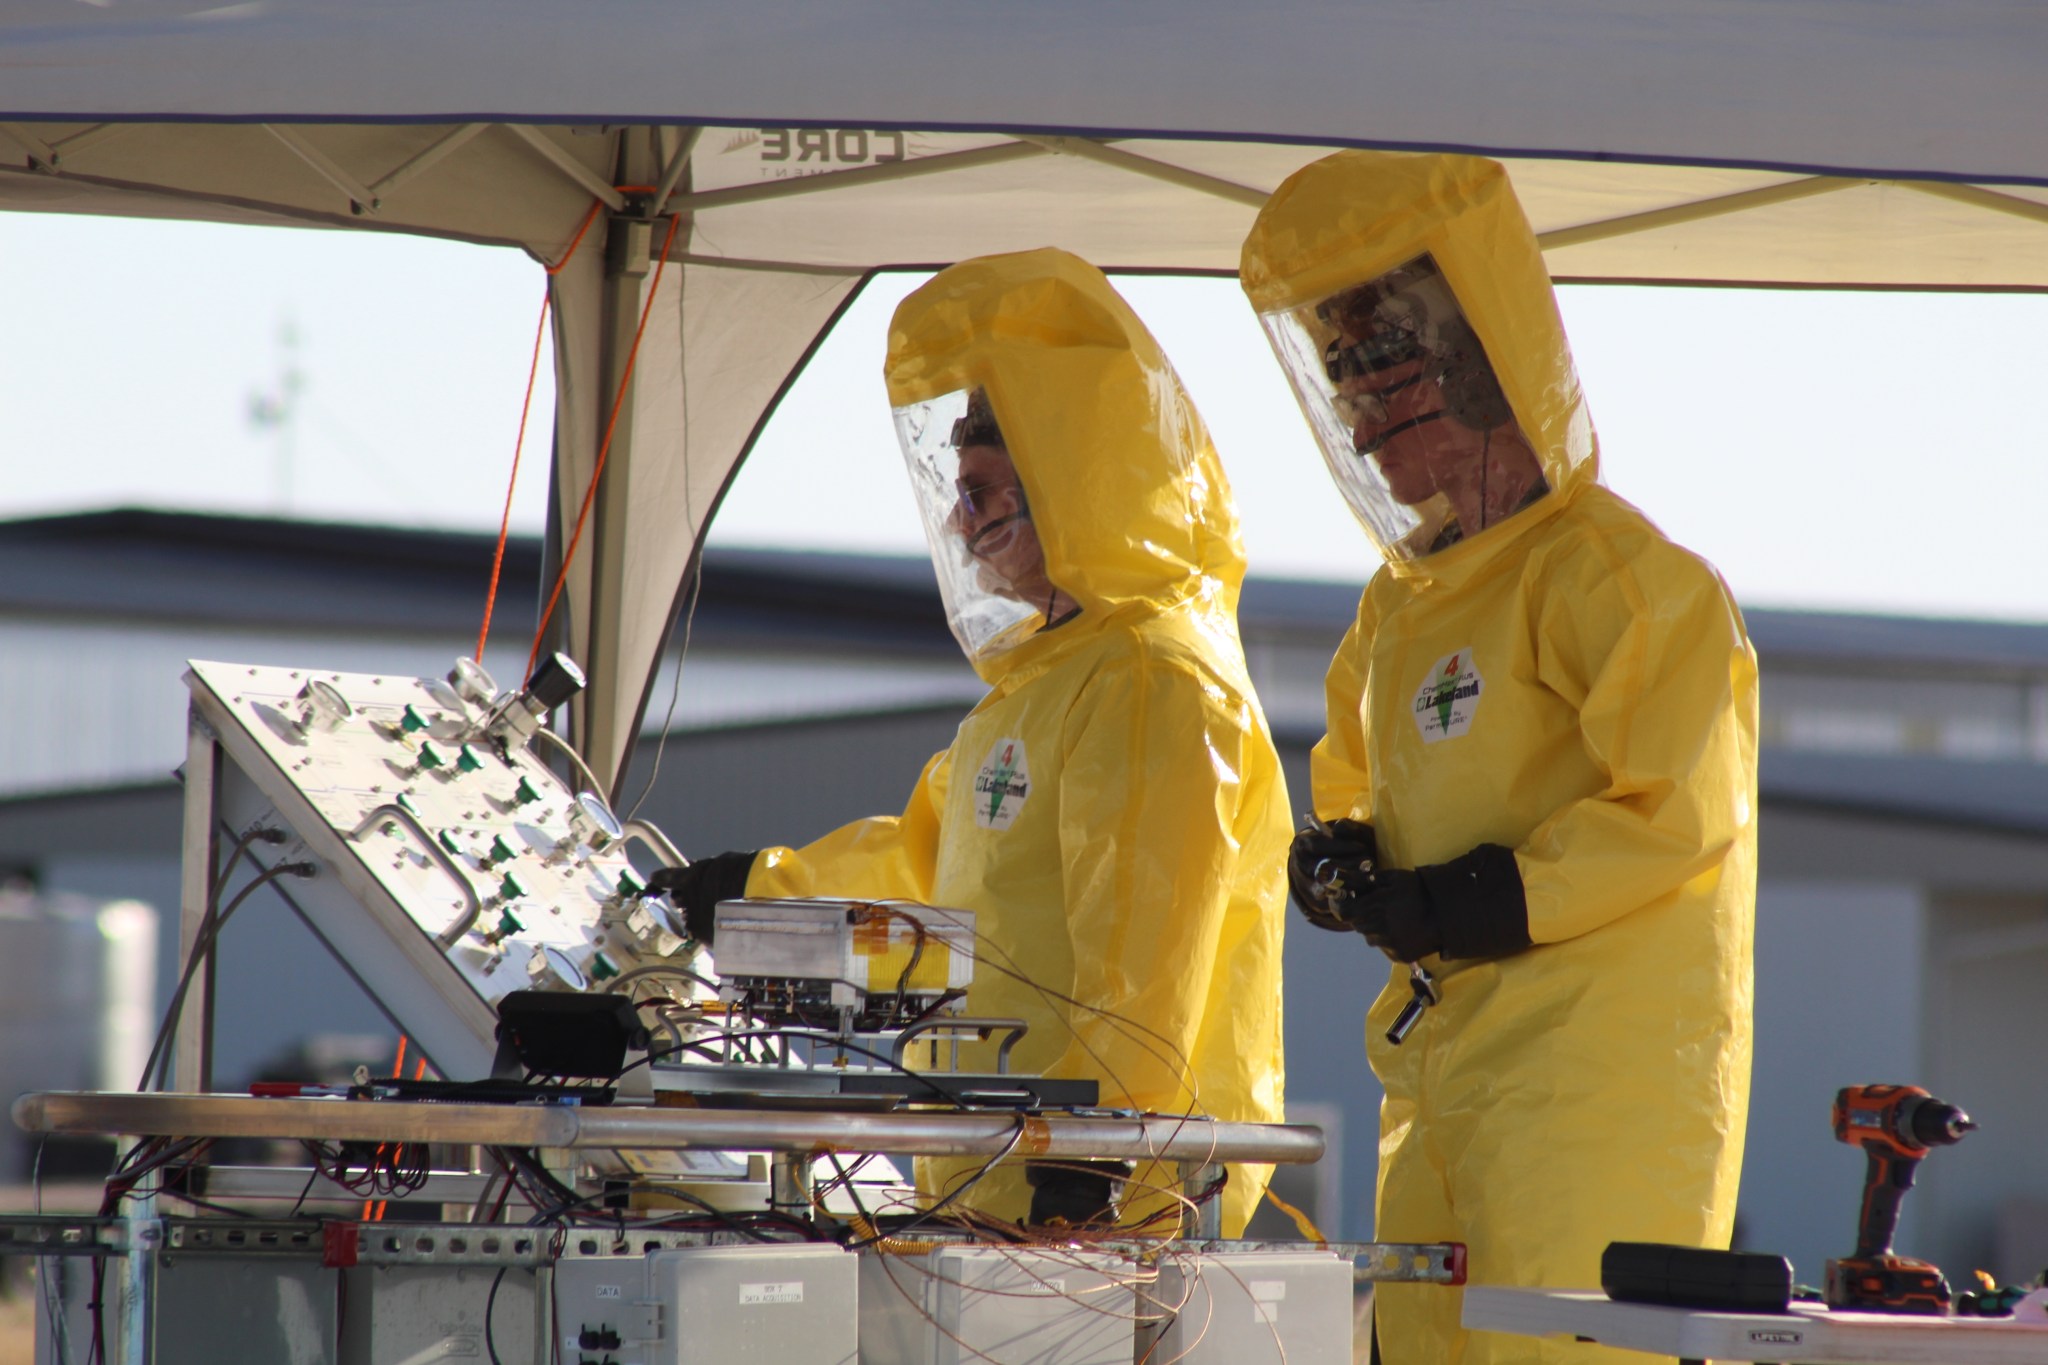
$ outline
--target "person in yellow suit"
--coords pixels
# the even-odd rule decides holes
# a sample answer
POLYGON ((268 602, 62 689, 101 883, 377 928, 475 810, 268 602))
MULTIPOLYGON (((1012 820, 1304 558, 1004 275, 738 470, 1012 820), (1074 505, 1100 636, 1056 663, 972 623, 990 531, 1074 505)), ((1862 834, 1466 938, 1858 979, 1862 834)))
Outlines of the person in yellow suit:
MULTIPOLYGON (((1368 1058, 1384 1087, 1375 1237, 1393 1242, 1466 1242, 1473 1284, 1598 1288, 1601 1251, 1616 1239, 1725 1248, 1731 1233, 1748 1103, 1756 830, 1757 665, 1738 610, 1716 572, 1599 483, 1596 440, 1539 248, 1499 164, 1468 156, 1344 152, 1305 167, 1274 192, 1243 248, 1241 281, 1289 377, 1337 484, 1384 556, 1326 678, 1327 732, 1312 754, 1315 820, 1289 855, 1296 900, 1313 924, 1360 932, 1394 962, 1368 1018, 1368 1058), (1403 1042, 1388 1033, 1421 1007, 1403 1042)), ((1624 1360, 1605 1348, 1460 1329, 1462 1290, 1386 1284, 1376 1296, 1376 1341, 1389 1364, 1624 1360)))
MULTIPOLYGON (((1044 250, 967 261, 944 271, 901 303, 890 329, 886 381, 953 632, 990 691, 926 767, 902 814, 857 821, 805 847, 720 855, 656 877, 702 926, 718 899, 735 895, 903 898, 975 911, 983 947, 967 1005, 973 1015, 1022 1017, 1032 1028, 1011 1059, 1018 1070, 1099 1080, 1104 1105, 1262 1123, 1282 1121, 1281 958, 1290 811, 1273 742, 1249 680, 1234 614, 1245 564, 1234 503, 1208 434, 1155 341, 1098 270, 1066 252, 1044 250)), ((958 1202, 1007 1219, 1088 1221, 1109 1203, 1109 1176, 1051 1166, 995 1169, 958 1202)), ((1233 1167, 1221 1197, 1225 1232, 1237 1235, 1265 1190, 1266 1167, 1233 1167)), ((1166 1206, 1140 1192, 1175 1178, 1155 1167, 1138 1171, 1125 1194, 1126 1222, 1166 1206)), ((920 1183, 943 1195, 982 1169, 980 1162, 924 1163, 920 1183)))

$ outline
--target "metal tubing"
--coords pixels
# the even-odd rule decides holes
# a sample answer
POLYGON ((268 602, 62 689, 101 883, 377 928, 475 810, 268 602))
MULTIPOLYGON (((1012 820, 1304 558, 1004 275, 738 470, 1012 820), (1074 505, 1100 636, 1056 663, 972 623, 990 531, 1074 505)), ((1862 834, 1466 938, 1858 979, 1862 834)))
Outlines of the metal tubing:
POLYGON ((810 1217, 814 1200, 813 1157, 807 1152, 777 1152, 771 1157, 769 1205, 771 1209, 802 1218, 810 1217))
MULTIPOLYGON (((1214 1242, 1222 1237, 1222 1200, 1220 1190, 1216 1197, 1194 1207, 1192 1225, 1183 1229, 1182 1238, 1214 1242)), ((1222 1166, 1213 1163, 1181 1162, 1179 1168, 1184 1196, 1192 1201, 1225 1176, 1222 1166)))
POLYGON ((1218 1122, 1177 1116, 1111 1118, 939 1112, 848 1113, 380 1102, 175 1094, 37 1092, 24 1095, 12 1107, 16 1123, 27 1132, 434 1142, 524 1147, 674 1150, 687 1149, 985 1156, 1004 1152, 1053 1158, 1158 1159, 1203 1164, 1234 1162, 1312 1163, 1325 1152, 1324 1134, 1313 1126, 1218 1122))
POLYGON ((127 1220, 128 1253, 123 1260, 122 1359, 126 1365, 154 1365, 154 1285, 164 1230, 163 1220, 155 1216, 155 1199, 152 1193, 138 1200, 138 1211, 127 1220))
POLYGON ((347 837, 353 842, 359 842, 368 831, 387 820, 404 825, 417 835, 424 850, 459 886, 466 900, 466 907, 462 915, 435 936, 435 942, 444 948, 455 946, 481 917, 483 903, 474 886, 421 824, 412 812, 394 802, 376 806, 364 816, 347 837))
MULTIPOLYGON (((188 739, 183 779, 182 842, 180 909, 180 962, 190 962, 199 945, 219 868, 218 829, 218 794, 222 771, 221 754, 214 732, 194 706, 188 713, 188 739)), ((172 1081, 180 1090, 203 1091, 210 1088, 211 1037, 210 1030, 214 956, 209 952, 196 977, 172 1041, 172 1081)), ((145 1077, 139 1084, 154 1083, 145 1077)))
POLYGON ((649 848, 669 866, 686 866, 689 860, 681 854, 679 850, 663 831, 647 820, 632 819, 623 822, 623 835, 626 840, 638 840, 649 848))

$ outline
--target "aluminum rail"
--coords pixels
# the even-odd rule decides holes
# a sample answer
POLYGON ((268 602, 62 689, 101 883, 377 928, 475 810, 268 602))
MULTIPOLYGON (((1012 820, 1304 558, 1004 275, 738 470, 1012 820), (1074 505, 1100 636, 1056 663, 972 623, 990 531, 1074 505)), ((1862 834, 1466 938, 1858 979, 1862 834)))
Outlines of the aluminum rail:
POLYGON ((70 1135, 152 1135, 445 1143, 548 1148, 752 1150, 786 1152, 885 1152, 921 1155, 988 1156, 1011 1150, 1021 1156, 1226 1162, 1313 1163, 1326 1150, 1323 1132, 1314 1126, 1237 1123, 1171 1117, 1123 1118, 961 1113, 843 1113, 540 1105, 495 1105, 112 1092, 31 1092, 17 1099, 11 1110, 17 1126, 31 1133, 70 1135))

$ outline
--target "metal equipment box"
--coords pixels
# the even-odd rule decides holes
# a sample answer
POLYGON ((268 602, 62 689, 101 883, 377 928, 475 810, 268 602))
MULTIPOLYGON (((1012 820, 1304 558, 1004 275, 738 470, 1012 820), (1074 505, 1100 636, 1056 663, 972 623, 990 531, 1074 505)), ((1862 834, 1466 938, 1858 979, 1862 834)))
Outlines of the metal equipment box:
POLYGON ((920 1255, 865 1254, 861 1256, 860 1365, 970 1365, 990 1361, 1039 1365, 1131 1365, 1137 1285, 1149 1281, 1150 1273, 1120 1257, 1104 1253, 1035 1248, 964 1246, 940 1248, 920 1255))
POLYGON ((555 1268, 556 1337, 561 1361, 607 1361, 614 1365, 679 1365, 714 1360, 724 1365, 855 1365, 859 1259, 835 1246, 799 1243, 662 1250, 639 1257, 570 1257, 555 1268))
POLYGON ((360 1265, 343 1270, 343 1305, 338 1365, 385 1365, 389 1362, 430 1365, 434 1362, 490 1359, 502 1365, 534 1365, 536 1332, 535 1273, 528 1268, 472 1265, 360 1265))
POLYGON ((1241 1254, 1169 1254, 1159 1264, 1157 1281, 1140 1292, 1136 1360, 1142 1365, 1160 1362, 1188 1365, 1347 1365, 1353 1360, 1352 1331, 1353 1279, 1351 1261, 1328 1252, 1252 1252, 1241 1254))

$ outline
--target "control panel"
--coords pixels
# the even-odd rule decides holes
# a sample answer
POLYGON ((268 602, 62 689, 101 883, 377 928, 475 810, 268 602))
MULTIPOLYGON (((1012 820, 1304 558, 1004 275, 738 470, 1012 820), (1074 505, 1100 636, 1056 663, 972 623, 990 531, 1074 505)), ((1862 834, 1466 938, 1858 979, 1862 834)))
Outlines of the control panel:
MULTIPOLYGON (((516 989, 591 991, 641 968, 683 966, 691 947, 685 925, 663 897, 649 897, 626 857, 624 831, 600 795, 567 785, 544 761, 533 743, 549 699, 543 670, 525 692, 500 694, 476 665, 464 659, 447 678, 371 675, 194 661, 187 676, 198 713, 211 725, 235 766, 267 798, 309 852, 331 868, 356 901, 400 941, 416 972, 430 955, 444 963, 438 993, 474 993, 473 1028, 487 1045, 494 1003, 516 989)), ((406 983, 365 980, 365 985, 404 1023, 406 983)), ((357 969, 357 955, 303 907, 312 926, 357 969)))

